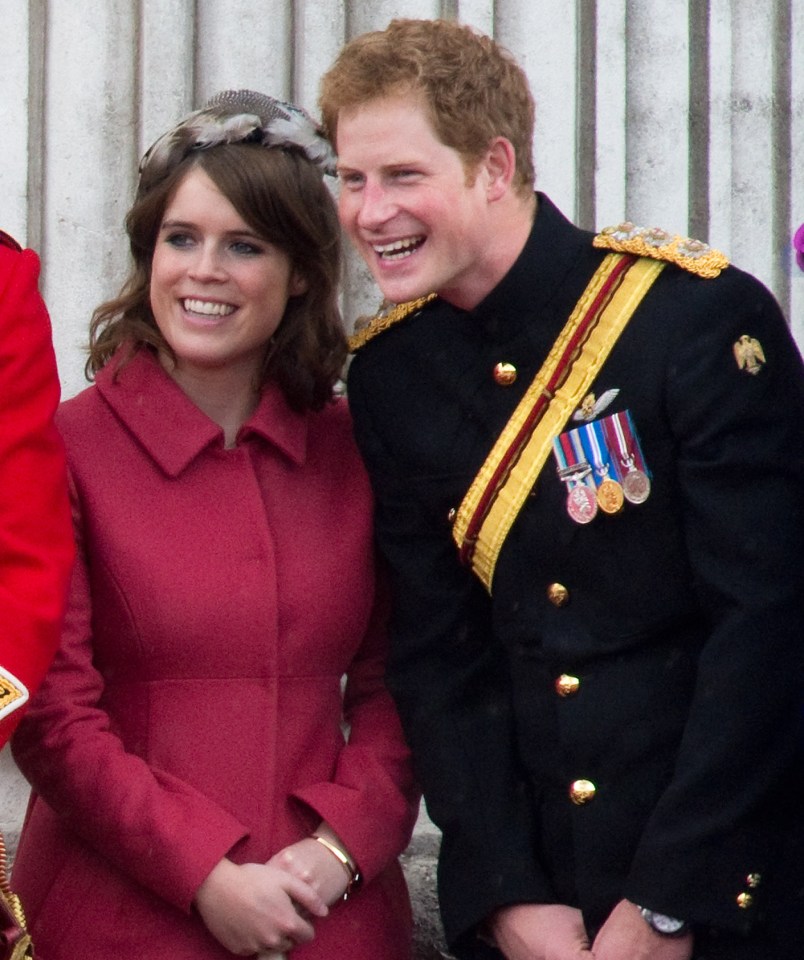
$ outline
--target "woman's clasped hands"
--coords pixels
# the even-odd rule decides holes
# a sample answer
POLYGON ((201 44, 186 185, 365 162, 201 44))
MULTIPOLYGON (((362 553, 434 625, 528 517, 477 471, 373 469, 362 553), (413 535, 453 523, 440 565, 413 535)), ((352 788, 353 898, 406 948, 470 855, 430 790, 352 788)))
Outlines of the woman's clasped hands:
MULTIPOLYGON (((328 848, 313 837, 307 837, 278 851, 267 863, 237 864, 226 858, 218 862, 196 893, 195 905, 207 928, 226 949, 239 956, 259 954, 265 958, 279 957, 297 945, 308 942, 314 938, 314 921, 327 916, 330 906, 342 898, 351 880, 345 867, 328 848)), ((316 832, 343 849, 342 845, 332 832, 322 827, 316 832)))

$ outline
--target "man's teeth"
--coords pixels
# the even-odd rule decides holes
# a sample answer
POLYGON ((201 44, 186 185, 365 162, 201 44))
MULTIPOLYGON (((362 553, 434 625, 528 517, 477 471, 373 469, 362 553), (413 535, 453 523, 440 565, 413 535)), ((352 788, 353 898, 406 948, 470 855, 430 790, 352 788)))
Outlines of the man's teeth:
POLYGON ((189 312, 209 316, 226 316, 234 312, 235 307, 229 304, 193 299, 185 299, 183 302, 184 309, 189 312))
POLYGON ((410 237, 382 245, 378 244, 373 246, 376 253, 383 259, 400 259, 410 255, 416 249, 420 246, 423 241, 423 237, 410 237))

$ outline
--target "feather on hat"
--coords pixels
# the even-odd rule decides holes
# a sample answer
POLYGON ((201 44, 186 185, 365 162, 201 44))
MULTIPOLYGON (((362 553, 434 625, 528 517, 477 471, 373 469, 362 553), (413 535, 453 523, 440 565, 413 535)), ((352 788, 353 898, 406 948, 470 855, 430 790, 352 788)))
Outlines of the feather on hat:
POLYGON ((156 141, 143 156, 139 166, 140 188, 148 188, 163 178, 192 151, 207 149, 225 143, 255 142, 267 147, 294 148, 299 150, 326 174, 335 175, 335 156, 331 146, 312 117, 299 107, 251 90, 228 90, 216 94, 202 108, 191 113, 156 141))

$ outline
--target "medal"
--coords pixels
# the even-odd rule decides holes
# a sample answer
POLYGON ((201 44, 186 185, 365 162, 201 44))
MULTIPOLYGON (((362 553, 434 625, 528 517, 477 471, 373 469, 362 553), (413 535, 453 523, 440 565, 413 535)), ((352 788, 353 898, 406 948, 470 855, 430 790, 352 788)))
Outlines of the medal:
POLYGON ((631 504, 640 504, 646 501, 650 494, 651 485, 648 476, 642 471, 632 465, 623 479, 622 491, 625 497, 631 504))
POLYGON ((594 482, 591 487, 588 482, 591 478, 592 468, 584 458, 580 442, 574 443, 568 433, 553 439, 553 452, 558 465, 558 476, 568 487, 566 506, 568 514, 576 523, 587 524, 597 515, 598 506, 594 490, 594 482))
POLYGON ((634 505, 644 503, 650 495, 651 483, 629 411, 615 413, 601 422, 610 446, 616 450, 620 468, 620 476, 624 498, 634 505))
POLYGON ((596 498, 601 510, 610 515, 614 515, 618 513, 623 509, 625 496, 623 487, 616 481, 606 476, 601 482, 597 489, 596 498))
POLYGON ((610 515, 618 514, 622 509, 624 502, 624 493, 620 484, 610 476, 611 469, 610 460, 610 454, 604 436, 600 422, 592 422, 582 427, 584 447, 589 451, 595 472, 595 478, 597 486, 596 499, 601 510, 610 515))
POLYGON ((580 483, 570 488, 567 500, 567 510, 571 518, 579 524, 585 524, 591 522, 597 514, 598 508, 598 503, 595 493, 584 483, 580 483))

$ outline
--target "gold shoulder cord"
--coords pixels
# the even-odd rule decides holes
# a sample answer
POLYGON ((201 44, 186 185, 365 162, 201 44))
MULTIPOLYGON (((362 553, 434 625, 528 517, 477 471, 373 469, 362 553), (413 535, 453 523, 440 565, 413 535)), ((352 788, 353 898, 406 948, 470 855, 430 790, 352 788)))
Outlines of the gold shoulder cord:
POLYGON ((715 278, 729 263, 728 258, 721 252, 698 240, 671 234, 659 228, 644 228, 627 221, 618 225, 604 228, 593 240, 594 247, 672 263, 689 272, 708 279, 715 278))
POLYGON ((356 326, 355 332, 347 339, 350 352, 355 352, 376 336, 419 310, 437 296, 434 292, 415 300, 393 305, 386 310, 382 310, 364 325, 356 326))

